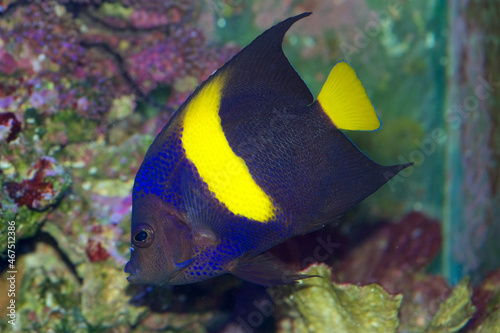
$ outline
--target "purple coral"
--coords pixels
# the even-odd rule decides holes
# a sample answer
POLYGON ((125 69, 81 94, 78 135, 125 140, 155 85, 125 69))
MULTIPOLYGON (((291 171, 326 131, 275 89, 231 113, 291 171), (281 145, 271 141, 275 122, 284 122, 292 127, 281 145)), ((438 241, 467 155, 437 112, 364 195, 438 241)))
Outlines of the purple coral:
POLYGON ((113 100, 121 96, 133 94, 156 105, 155 101, 148 94, 159 85, 170 86, 172 93, 165 105, 156 106, 168 108, 177 107, 197 85, 191 85, 187 88, 176 83, 189 78, 196 83, 200 82, 237 52, 236 48, 224 48, 207 47, 204 33, 189 25, 193 18, 194 2, 189 0, 177 1, 143 1, 126 0, 119 3, 102 1, 38 1, 14 2, 4 12, 4 16, 10 16, 12 24, 0 26, 0 38, 12 53, 2 52, 0 56, 0 71, 9 74, 0 79, 0 86, 3 93, 0 97, 0 106, 16 110, 34 107, 43 115, 49 115, 65 109, 74 110, 83 117, 90 119, 103 119, 112 106, 113 100), (109 9, 103 10, 104 3, 127 13, 121 15, 111 14, 109 9))

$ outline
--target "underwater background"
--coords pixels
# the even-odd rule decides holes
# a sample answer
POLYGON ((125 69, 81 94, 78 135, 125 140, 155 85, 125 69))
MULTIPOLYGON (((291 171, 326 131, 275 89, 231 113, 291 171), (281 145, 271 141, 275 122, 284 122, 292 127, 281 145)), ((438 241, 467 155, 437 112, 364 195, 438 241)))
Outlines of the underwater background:
POLYGON ((481 1, 269 0, 228 0, 200 1, 0 0, 0 332, 455 332, 500 332, 500 20, 500 1, 481 1), (333 65, 342 59, 350 62, 366 88, 384 127, 377 132, 347 132, 348 136, 375 161, 382 164, 415 163, 341 219, 316 232, 290 240, 272 251, 282 259, 322 278, 310 278, 298 285, 263 288, 228 275, 193 285, 156 287, 128 285, 123 268, 130 255, 131 194, 134 177, 150 144, 175 111, 202 81, 262 32, 285 18, 312 10, 313 15, 293 26, 285 37, 283 50, 316 97, 333 65), (15 228, 15 241, 8 236, 15 228))

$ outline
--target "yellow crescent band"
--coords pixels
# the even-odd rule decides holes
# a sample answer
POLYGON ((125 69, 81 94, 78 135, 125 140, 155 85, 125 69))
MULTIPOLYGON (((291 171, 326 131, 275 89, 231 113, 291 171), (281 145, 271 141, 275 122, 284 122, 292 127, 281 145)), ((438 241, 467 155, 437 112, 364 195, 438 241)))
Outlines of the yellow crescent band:
POLYGON ((261 222, 271 221, 275 215, 275 208, 271 199, 254 181, 244 160, 235 154, 229 144, 222 129, 219 113, 222 89, 224 85, 224 78, 220 73, 216 73, 212 78, 207 81, 186 106, 183 123, 182 143, 187 157, 195 166, 199 174, 215 197, 233 213, 261 222))

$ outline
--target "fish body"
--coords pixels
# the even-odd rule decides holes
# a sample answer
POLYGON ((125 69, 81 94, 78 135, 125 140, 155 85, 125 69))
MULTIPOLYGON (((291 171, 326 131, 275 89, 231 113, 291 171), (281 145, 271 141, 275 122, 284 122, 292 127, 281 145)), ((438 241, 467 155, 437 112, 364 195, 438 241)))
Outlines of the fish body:
POLYGON ((187 284, 230 273, 249 281, 264 285, 291 283, 305 277, 292 271, 266 251, 290 238, 313 231, 336 219, 379 188, 407 165, 384 166, 377 164, 360 152, 340 129, 357 130, 374 130, 380 128, 380 122, 357 76, 347 63, 339 62, 332 70, 316 101, 282 52, 282 41, 285 33, 294 22, 310 14, 305 13, 281 22, 258 37, 202 84, 178 110, 151 145, 137 174, 133 190, 131 259, 125 267, 130 283, 163 284, 187 284))

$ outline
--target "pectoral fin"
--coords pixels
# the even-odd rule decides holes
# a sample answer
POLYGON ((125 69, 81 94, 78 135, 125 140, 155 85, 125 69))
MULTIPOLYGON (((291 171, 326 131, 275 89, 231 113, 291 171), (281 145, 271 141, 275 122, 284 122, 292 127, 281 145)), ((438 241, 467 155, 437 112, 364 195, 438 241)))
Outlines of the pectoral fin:
POLYGON ((174 262, 175 266, 177 271, 179 271, 187 267, 192 264, 195 259, 194 257, 190 259, 183 262, 177 263, 174 262))
POLYGON ((293 270, 280 260, 268 252, 252 257, 246 256, 239 259, 235 265, 229 269, 230 273, 244 280, 257 284, 265 286, 293 284, 305 278, 318 277, 318 276, 302 274, 293 270))

